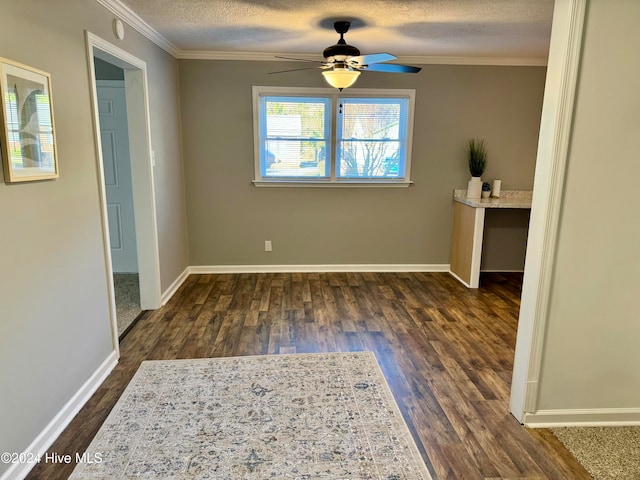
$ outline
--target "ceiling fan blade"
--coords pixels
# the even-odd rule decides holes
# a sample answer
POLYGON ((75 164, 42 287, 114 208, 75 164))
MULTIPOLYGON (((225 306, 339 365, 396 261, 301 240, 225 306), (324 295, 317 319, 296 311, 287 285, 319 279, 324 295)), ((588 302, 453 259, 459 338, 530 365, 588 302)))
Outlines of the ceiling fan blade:
POLYGON ((417 73, 422 69, 419 67, 395 64, 374 64, 366 66, 363 70, 368 71, 388 72, 395 73, 417 73))
POLYGON ((317 69, 324 69, 329 68, 323 65, 321 66, 308 67, 292 69, 278 71, 272 72, 268 72, 268 74, 275 74, 291 72, 304 70, 317 69))
POLYGON ((373 53, 375 54, 370 54, 351 57, 348 60, 349 63, 356 63, 361 66, 364 65, 370 65, 372 64, 394 60, 398 57, 388 53, 373 53))
POLYGON ((326 63, 323 61, 298 58, 281 56, 275 56, 275 58, 281 59, 290 60, 313 63, 326 63))

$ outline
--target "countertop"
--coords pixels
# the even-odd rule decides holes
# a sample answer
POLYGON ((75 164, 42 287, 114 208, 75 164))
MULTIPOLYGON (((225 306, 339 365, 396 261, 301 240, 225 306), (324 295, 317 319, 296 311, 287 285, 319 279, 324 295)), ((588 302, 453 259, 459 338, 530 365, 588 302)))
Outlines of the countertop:
POLYGON ((466 198, 466 194, 467 190, 463 189, 456 189, 454 192, 454 201, 476 208, 505 208, 530 209, 532 200, 532 191, 506 190, 501 191, 499 198, 494 198, 470 199, 466 198))

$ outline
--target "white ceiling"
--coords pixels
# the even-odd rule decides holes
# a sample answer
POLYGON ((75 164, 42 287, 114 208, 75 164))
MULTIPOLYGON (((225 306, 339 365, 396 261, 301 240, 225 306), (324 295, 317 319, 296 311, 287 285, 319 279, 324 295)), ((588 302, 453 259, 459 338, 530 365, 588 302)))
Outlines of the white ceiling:
POLYGON ((436 57, 452 59, 476 59, 479 64, 494 59, 497 63, 544 64, 547 56, 554 0, 372 0, 364 1, 342 0, 98 0, 102 3, 119 4, 119 10, 129 10, 163 41, 179 57, 233 58, 233 55, 310 54, 322 59, 321 53, 324 48, 335 43, 339 37, 332 26, 334 20, 352 20, 352 28, 345 36, 347 43, 357 46, 363 54, 385 52, 416 61, 436 57))

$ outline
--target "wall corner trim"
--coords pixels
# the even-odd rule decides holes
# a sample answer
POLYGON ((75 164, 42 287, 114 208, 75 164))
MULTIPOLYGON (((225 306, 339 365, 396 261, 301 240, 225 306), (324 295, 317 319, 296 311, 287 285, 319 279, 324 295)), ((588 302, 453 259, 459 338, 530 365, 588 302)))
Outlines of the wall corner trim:
MULTIPOLYGON (((114 349, 89 378, 23 452, 26 458, 34 458, 42 456, 64 430, 99 387, 117 364, 118 360, 118 353, 114 349)), ((13 463, 0 479, 1 480, 14 480, 23 479, 37 463, 13 463)))
POLYGON ((538 146, 530 222, 527 247, 510 398, 510 412, 523 424, 526 412, 536 412, 537 395, 526 390, 536 384, 540 378, 548 309, 551 289, 556 246, 563 196, 563 189, 567 157, 572 129, 574 100, 576 93, 586 7, 586 0, 569 0, 555 3, 549 57, 538 146))

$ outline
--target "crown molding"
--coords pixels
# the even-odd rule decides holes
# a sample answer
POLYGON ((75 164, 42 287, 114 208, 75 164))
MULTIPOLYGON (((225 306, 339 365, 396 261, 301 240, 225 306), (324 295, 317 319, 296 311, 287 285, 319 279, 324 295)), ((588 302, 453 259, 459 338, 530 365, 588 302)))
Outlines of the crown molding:
MULTIPOLYGON (((499 66, 547 66, 547 58, 533 57, 481 57, 459 56, 402 56, 398 58, 399 63, 425 65, 476 65, 499 66)), ((181 59, 208 60, 266 61, 287 61, 296 62, 291 60, 275 58, 276 56, 291 57, 311 61, 319 61, 319 55, 292 53, 241 52, 213 51, 180 50, 176 58, 181 59)))
POLYGON ((491 66, 547 66, 547 57, 482 57, 460 56, 404 56, 399 58, 401 63, 427 65, 431 64, 438 65, 472 65, 480 66, 484 65, 491 66))
MULTIPOLYGON (((183 50, 179 48, 152 27, 133 11, 119 0, 95 0, 144 36, 177 59, 215 60, 256 61, 294 61, 296 60, 276 59, 275 56, 284 56, 298 58, 311 61, 318 61, 320 56, 305 54, 257 52, 239 52, 196 50, 183 50)), ((460 65, 513 66, 547 66, 547 58, 533 57, 483 57, 461 56, 444 56, 419 55, 398 57, 399 63, 425 65, 460 65)))
POLYGON ((174 57, 179 59, 180 49, 162 35, 128 7, 119 0, 95 0, 100 4, 148 39, 174 57))
POLYGON ((245 52, 217 51, 195 50, 181 50, 178 56, 179 59, 214 60, 228 60, 251 61, 278 61, 295 62, 295 60, 275 58, 277 56, 282 56, 296 58, 307 61, 321 61, 319 55, 296 53, 298 54, 269 52, 245 52))

